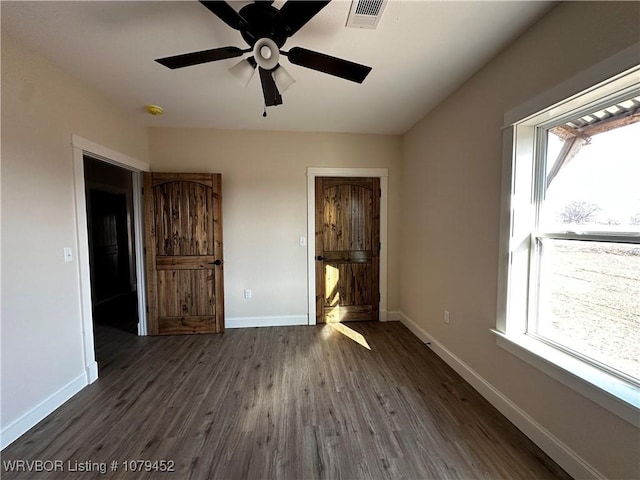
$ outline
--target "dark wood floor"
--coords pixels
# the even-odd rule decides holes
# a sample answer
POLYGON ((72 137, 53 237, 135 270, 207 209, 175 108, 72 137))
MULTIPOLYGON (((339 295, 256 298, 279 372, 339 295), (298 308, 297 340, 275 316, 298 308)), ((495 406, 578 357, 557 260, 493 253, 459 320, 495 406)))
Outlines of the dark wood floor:
POLYGON ((174 479, 487 479, 558 479, 571 478, 509 422, 400 323, 375 323, 347 324, 364 337, 371 351, 328 325, 313 327, 286 327, 231 330, 222 335, 158 337, 141 338, 112 329, 99 328, 100 378, 3 451, 2 479, 155 478, 174 479), (117 472, 82 474, 74 472, 12 474, 3 467, 8 460, 62 460, 64 465, 87 462, 120 462, 117 472), (126 473, 121 462, 128 460, 167 460, 175 462, 175 473, 126 473))

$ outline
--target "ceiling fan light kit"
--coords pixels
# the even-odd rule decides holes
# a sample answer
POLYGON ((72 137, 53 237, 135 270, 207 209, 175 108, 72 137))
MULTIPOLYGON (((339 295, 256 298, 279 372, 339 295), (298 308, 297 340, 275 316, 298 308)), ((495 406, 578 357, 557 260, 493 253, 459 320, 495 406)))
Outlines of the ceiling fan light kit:
POLYGON ((269 38, 260 38, 255 43, 253 47, 253 52, 255 60, 260 67, 266 70, 273 70, 278 65, 279 59, 279 49, 276 43, 269 38))
POLYGON ((282 65, 279 65, 272 73, 272 75, 279 91, 283 93, 296 81, 282 65))
POLYGON ((326 6, 331 0, 317 1, 303 1, 289 0, 279 9, 272 6, 273 2, 257 0, 242 7, 238 12, 226 1, 200 1, 200 3, 217 16, 230 27, 239 31, 251 48, 243 49, 233 46, 212 49, 157 59, 157 62, 168 68, 173 69, 242 56, 246 53, 252 52, 252 56, 237 63, 228 70, 246 87, 258 68, 262 86, 266 117, 266 107, 282 104, 281 92, 285 91, 296 81, 280 63, 280 54, 288 57, 290 63, 355 82, 362 83, 372 69, 370 67, 298 47, 291 48, 288 52, 281 50, 288 38, 292 36, 326 6))
POLYGON ((230 68, 229 71, 242 85, 246 88, 253 77, 255 73, 256 65, 252 65, 247 59, 243 59, 230 68))

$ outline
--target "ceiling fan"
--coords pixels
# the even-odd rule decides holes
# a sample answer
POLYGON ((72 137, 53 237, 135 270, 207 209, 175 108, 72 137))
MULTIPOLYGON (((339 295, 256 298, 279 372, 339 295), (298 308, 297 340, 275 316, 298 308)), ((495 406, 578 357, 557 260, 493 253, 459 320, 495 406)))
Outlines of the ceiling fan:
POLYGON ((281 50, 288 38, 292 36, 326 6, 331 1, 299 1, 289 0, 279 9, 272 6, 272 1, 257 0, 244 6, 238 12, 226 1, 201 1, 199 2, 233 29, 238 30, 250 48, 244 49, 231 46, 189 53, 157 59, 155 61, 171 69, 179 68, 242 56, 246 53, 253 52, 252 56, 242 60, 230 69, 231 73, 241 79, 246 86, 257 68, 260 76, 265 104, 265 117, 267 106, 282 105, 281 93, 293 83, 293 79, 280 63, 280 54, 286 56, 291 63, 355 82, 362 83, 372 69, 366 66, 299 47, 294 47, 287 51, 281 50))

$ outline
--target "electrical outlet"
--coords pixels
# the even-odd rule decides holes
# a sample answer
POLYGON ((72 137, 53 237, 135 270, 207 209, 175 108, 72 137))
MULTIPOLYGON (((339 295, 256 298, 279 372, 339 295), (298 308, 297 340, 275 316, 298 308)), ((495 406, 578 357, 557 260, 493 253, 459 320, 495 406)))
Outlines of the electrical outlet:
POLYGON ((444 316, 443 320, 445 324, 450 324, 450 313, 448 310, 444 310, 444 316))
POLYGON ((244 292, 244 298, 247 299, 251 299, 252 297, 252 290, 250 289, 245 289, 244 292))

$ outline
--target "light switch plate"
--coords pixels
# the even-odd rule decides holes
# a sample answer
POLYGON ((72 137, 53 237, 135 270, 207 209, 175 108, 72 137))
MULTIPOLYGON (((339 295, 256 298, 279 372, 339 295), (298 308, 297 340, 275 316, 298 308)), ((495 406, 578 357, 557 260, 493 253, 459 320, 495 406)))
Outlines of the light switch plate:
POLYGON ((72 253, 72 249, 70 247, 66 247, 63 249, 64 257, 64 261, 67 262, 71 262, 73 259, 72 253))

